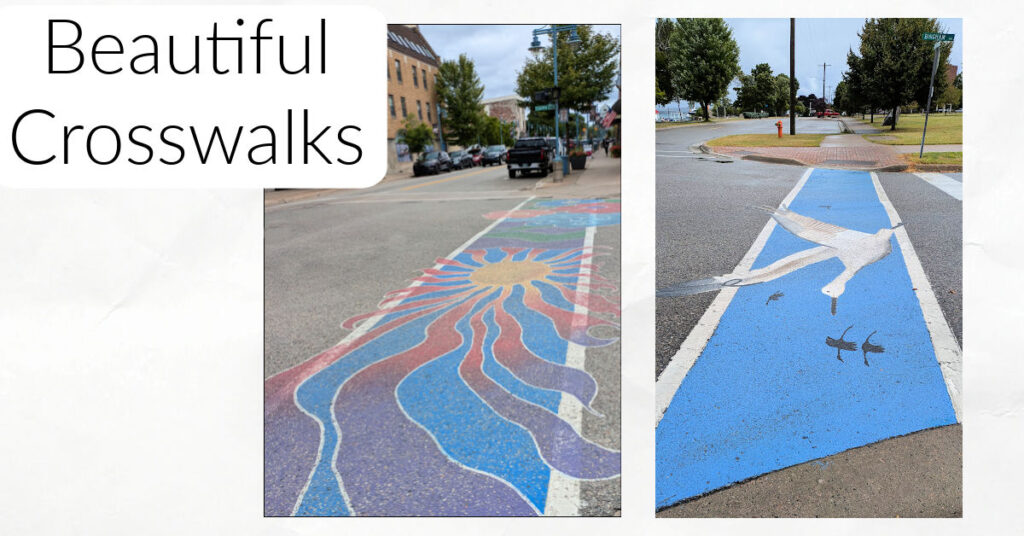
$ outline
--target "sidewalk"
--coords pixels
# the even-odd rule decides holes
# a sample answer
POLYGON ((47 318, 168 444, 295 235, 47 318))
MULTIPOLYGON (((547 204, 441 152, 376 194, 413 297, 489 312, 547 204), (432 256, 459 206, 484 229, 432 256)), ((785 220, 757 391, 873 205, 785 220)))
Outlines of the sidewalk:
POLYGON ((613 158, 600 152, 588 159, 584 170, 573 170, 560 181, 556 182, 555 177, 561 178, 560 168, 556 173, 537 182, 534 187, 534 192, 538 195, 561 197, 615 197, 621 194, 621 158, 613 158))
POLYGON ((875 144, 868 141, 858 134, 840 134, 826 137, 820 147, 715 147, 713 152, 737 158, 774 163, 816 167, 878 171, 905 171, 908 165, 891 146, 875 144))

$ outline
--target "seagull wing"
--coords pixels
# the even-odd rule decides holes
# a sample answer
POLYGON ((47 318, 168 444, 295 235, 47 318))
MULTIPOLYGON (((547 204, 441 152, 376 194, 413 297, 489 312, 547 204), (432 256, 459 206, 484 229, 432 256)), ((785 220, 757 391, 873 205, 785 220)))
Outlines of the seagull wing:
POLYGON ((861 238, 871 236, 866 233, 845 228, 832 224, 824 222, 793 212, 784 205, 772 212, 772 217, 785 229, 795 235, 806 240, 819 244, 832 247, 838 247, 851 238, 861 238))

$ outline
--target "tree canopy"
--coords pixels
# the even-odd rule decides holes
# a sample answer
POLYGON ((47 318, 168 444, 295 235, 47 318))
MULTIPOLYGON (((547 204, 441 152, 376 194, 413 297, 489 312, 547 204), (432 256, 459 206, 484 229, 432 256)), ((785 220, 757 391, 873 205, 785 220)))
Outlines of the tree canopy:
POLYGON ((696 19, 679 18, 675 22, 669 38, 668 61, 673 96, 700 103, 704 119, 708 120, 708 105, 725 95, 733 79, 740 73, 739 60, 739 49, 730 29, 723 19, 702 18, 696 19))
POLYGON ((657 104, 663 105, 673 101, 676 97, 673 88, 671 73, 669 66, 670 50, 670 38, 675 28, 675 24, 672 19, 664 18, 659 18, 656 23, 655 36, 655 71, 656 93, 655 99, 657 104))
MULTIPOLYGON (((568 32, 557 33, 558 59, 558 85, 561 89, 559 103, 561 107, 584 111, 590 110, 595 103, 606 100, 615 86, 618 68, 619 41, 609 34, 601 34, 588 25, 578 25, 576 30, 581 42, 572 46, 568 42, 568 32)), ((543 51, 528 60, 517 74, 516 90, 523 100, 523 105, 531 107, 536 104, 533 100, 534 93, 554 86, 553 52, 551 46, 546 46, 543 51)), ((531 120, 554 117, 552 111, 531 112, 531 120)))
MULTIPOLYGON (((856 103, 895 111, 902 105, 914 102, 927 103, 932 70, 934 42, 922 40, 922 33, 945 33, 945 29, 934 19, 900 18, 867 19, 860 33, 859 55, 849 52, 848 57, 848 75, 843 78, 849 83, 849 92, 856 103)), ((945 74, 952 43, 944 42, 939 45, 940 52, 937 75, 934 80, 934 95, 943 95, 947 85, 945 74)), ((895 119, 891 128, 897 128, 895 119)))
POLYGON ((457 60, 444 60, 439 68, 435 90, 447 113, 442 122, 446 132, 452 142, 459 145, 468 145, 476 142, 481 122, 483 108, 480 102, 484 88, 475 70, 474 62, 462 53, 457 60))
POLYGON ((761 63, 752 68, 749 74, 741 73, 737 76, 741 85, 737 91, 737 103, 744 111, 761 112, 771 109, 776 97, 777 84, 770 65, 766 63, 761 63))

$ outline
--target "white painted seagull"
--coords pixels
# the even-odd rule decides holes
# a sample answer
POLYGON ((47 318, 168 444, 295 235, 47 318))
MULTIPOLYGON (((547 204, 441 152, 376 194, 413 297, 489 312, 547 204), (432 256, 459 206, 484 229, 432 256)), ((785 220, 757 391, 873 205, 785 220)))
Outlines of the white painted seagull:
POLYGON ((843 263, 844 269, 837 277, 822 288, 821 292, 832 298, 832 315, 836 314, 837 298, 844 293, 847 282, 862 268, 887 256, 892 251, 890 239, 893 233, 902 223, 890 228, 881 229, 873 234, 848 229, 814 219, 789 210, 785 204, 777 209, 758 207, 770 213, 777 223, 794 235, 820 245, 789 255, 761 269, 736 272, 711 278, 680 283, 657 291, 656 296, 661 297, 684 296, 718 290, 724 287, 752 285, 776 279, 801 268, 835 257, 843 263))

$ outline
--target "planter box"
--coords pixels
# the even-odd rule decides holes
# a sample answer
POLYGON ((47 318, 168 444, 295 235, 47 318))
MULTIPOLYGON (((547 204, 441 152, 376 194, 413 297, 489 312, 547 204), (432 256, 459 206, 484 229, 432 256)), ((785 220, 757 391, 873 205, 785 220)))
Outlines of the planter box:
POLYGON ((586 161, 587 157, 584 155, 580 156, 570 156, 569 159, 572 170, 581 170, 585 168, 586 161))

